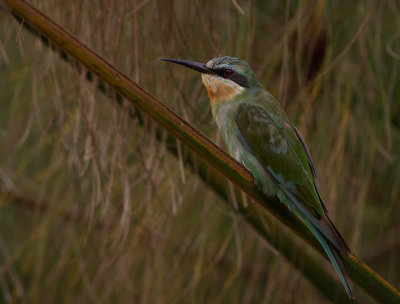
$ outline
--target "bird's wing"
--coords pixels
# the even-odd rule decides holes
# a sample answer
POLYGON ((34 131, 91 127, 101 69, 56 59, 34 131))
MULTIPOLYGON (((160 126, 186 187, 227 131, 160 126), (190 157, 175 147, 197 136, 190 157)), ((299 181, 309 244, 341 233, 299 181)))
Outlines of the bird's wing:
POLYGON ((284 190, 292 195, 314 216, 318 219, 325 215, 325 209, 316 188, 313 177, 313 171, 312 162, 307 149, 281 108, 280 104, 274 100, 269 100, 264 104, 249 104, 243 103, 239 106, 235 116, 235 121, 239 131, 239 138, 246 149, 255 156, 262 166, 275 180, 284 190))
POLYGON ((309 166, 310 166, 311 172, 314 179, 314 182, 317 178, 315 170, 311 156, 310 151, 309 153, 308 147, 307 147, 303 138, 295 126, 293 126, 293 128, 295 132, 297 137, 301 143, 306 154, 309 166))

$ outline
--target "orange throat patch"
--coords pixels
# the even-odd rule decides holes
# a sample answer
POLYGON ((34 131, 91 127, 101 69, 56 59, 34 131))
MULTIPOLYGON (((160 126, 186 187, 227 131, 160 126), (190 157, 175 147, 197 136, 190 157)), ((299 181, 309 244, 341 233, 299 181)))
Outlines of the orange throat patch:
POLYGON ((202 81, 207 90, 211 105, 214 105, 218 103, 232 99, 243 92, 244 88, 234 82, 217 76, 202 74, 202 81))

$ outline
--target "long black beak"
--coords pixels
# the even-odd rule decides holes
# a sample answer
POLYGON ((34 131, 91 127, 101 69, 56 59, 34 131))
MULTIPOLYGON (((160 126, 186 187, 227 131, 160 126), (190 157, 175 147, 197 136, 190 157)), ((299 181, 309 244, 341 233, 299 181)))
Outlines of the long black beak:
POLYGON ((208 68, 205 64, 197 62, 186 60, 177 59, 163 58, 157 58, 160 60, 174 63, 187 67, 204 74, 215 74, 212 70, 208 68))

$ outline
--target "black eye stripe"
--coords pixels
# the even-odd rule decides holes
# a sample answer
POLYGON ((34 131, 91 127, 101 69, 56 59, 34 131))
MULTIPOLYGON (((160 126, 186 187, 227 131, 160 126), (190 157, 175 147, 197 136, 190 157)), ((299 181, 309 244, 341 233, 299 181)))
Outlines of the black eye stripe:
POLYGON ((229 79, 233 81, 239 85, 243 87, 248 88, 249 87, 248 82, 246 77, 238 73, 231 69, 228 69, 232 72, 228 75, 225 74, 227 73, 225 73, 227 69, 223 68, 218 68, 220 69, 214 69, 214 72, 218 75, 224 78, 229 79))
POLYGON ((239 85, 243 87, 249 87, 247 78, 244 76, 234 72, 229 78, 230 79, 239 85))
MULTIPOLYGON (((225 78, 225 71, 228 70, 224 68, 220 68, 218 69, 214 69, 214 70, 216 73, 217 74, 220 76, 225 78)), ((232 74, 229 76, 231 76, 235 73, 232 69, 232 74)))

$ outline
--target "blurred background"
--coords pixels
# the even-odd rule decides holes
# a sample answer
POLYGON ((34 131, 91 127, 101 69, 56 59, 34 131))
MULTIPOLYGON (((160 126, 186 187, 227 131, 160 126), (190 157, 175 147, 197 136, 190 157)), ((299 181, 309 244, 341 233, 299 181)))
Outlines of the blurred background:
MULTIPOLYGON (((331 303, 302 274, 267 244, 206 185, 195 174, 184 168, 182 152, 177 157, 169 153, 164 142, 156 137, 157 126, 145 117, 143 122, 129 114, 127 102, 119 106, 110 95, 101 94, 74 62, 67 62, 30 33, 5 10, 0 10, 0 302, 23 303, 331 303)), ((400 164, 400 4, 397 0, 377 1, 285 1, 237 0, 213 1, 148 0, 70 1, 43 0, 31 2, 39 9, 224 148, 212 118, 206 92, 197 73, 177 66, 157 61, 158 57, 181 58, 204 62, 221 55, 235 56, 248 61, 265 87, 283 104, 289 117, 298 127, 309 147, 316 167, 320 192, 332 218, 355 254, 396 287, 400 287, 400 164)), ((320 256, 303 246, 334 275, 333 268, 320 256)), ((363 303, 371 303, 357 290, 363 303)))

